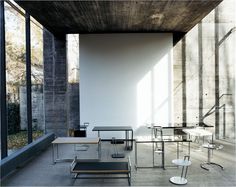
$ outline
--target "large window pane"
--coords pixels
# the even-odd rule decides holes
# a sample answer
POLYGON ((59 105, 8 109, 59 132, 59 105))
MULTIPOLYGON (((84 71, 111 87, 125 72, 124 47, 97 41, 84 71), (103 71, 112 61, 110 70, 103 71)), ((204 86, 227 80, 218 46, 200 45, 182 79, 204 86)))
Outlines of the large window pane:
POLYGON ((44 112, 43 81, 43 33, 42 26, 35 20, 31 17, 31 68, 32 96, 32 122, 33 136, 33 140, 37 139, 38 138, 43 135, 45 130, 44 116, 44 112))
POLYGON ((79 104, 80 106, 79 99, 79 34, 68 34, 67 37, 67 57, 68 77, 68 116, 68 123, 69 129, 77 129, 80 124, 80 111, 79 104))
POLYGON ((22 111, 24 104, 24 98, 21 97, 20 92, 21 88, 26 86, 26 75, 25 52, 25 21, 24 17, 9 5, 10 4, 5 3, 5 19, 6 41, 6 79, 7 83, 6 87, 7 91, 7 103, 8 135, 8 155, 22 147, 27 144, 27 127, 23 121, 26 117, 26 112, 22 111))

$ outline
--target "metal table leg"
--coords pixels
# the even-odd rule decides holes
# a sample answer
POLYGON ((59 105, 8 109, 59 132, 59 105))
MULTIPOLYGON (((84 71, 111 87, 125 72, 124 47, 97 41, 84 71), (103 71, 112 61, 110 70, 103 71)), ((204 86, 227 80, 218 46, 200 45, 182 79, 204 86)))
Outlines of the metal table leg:
POLYGON ((52 144, 52 163, 55 164, 54 153, 54 144, 52 144))

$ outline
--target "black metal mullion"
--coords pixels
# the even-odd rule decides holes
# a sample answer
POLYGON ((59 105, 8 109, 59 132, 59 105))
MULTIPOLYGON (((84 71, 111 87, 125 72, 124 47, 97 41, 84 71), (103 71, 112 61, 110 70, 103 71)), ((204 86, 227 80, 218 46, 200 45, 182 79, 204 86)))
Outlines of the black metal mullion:
POLYGON ((1 159, 5 158, 8 154, 7 141, 8 128, 7 127, 7 113, 6 94, 6 65, 5 46, 5 22, 4 5, 4 1, 0 1, 0 30, 1 50, 0 54, 1 68, 1 84, 0 88, 1 106, 1 159))
POLYGON ((32 105, 31 88, 31 49, 30 32, 30 16, 26 11, 25 18, 25 24, 26 42, 26 84, 27 102, 27 120, 28 144, 32 142, 32 105))

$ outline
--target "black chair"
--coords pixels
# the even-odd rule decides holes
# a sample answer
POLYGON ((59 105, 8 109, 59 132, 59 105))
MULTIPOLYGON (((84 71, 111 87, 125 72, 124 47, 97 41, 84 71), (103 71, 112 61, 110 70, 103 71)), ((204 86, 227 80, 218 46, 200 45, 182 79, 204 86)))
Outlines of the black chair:
MULTIPOLYGON (((80 138, 84 137, 87 137, 87 133, 85 132, 87 132, 87 128, 89 125, 89 123, 88 122, 84 122, 84 124, 79 126, 77 129, 74 129, 74 137, 82 137, 80 138)), ((89 145, 75 145, 75 147, 74 147, 76 151, 87 151, 89 147, 89 145)))

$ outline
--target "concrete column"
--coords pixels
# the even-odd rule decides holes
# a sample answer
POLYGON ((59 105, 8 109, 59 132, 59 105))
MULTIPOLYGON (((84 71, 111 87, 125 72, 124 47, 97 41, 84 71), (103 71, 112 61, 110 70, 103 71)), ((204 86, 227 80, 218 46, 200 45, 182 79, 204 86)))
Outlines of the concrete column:
POLYGON ((219 51, 219 44, 218 46, 219 38, 219 29, 218 25, 219 21, 219 12, 217 7, 215 10, 215 135, 216 139, 219 139, 219 122, 220 118, 219 109, 220 105, 219 98, 220 100, 219 85, 219 51))
POLYGON ((44 42, 44 49, 43 47, 44 53, 44 100, 45 116, 45 120, 46 132, 54 132, 58 136, 65 136, 67 133, 67 74, 66 51, 66 36, 55 36, 46 30, 45 29, 43 34, 44 42))
POLYGON ((68 84, 68 92, 67 90, 68 96, 68 127, 71 128, 78 128, 80 124, 80 109, 79 92, 79 83, 72 83, 68 84))
POLYGON ((182 114, 183 126, 186 126, 187 120, 187 106, 186 89, 186 39, 185 36, 182 40, 182 52, 181 50, 182 58, 182 79, 183 83, 182 90, 182 114))

